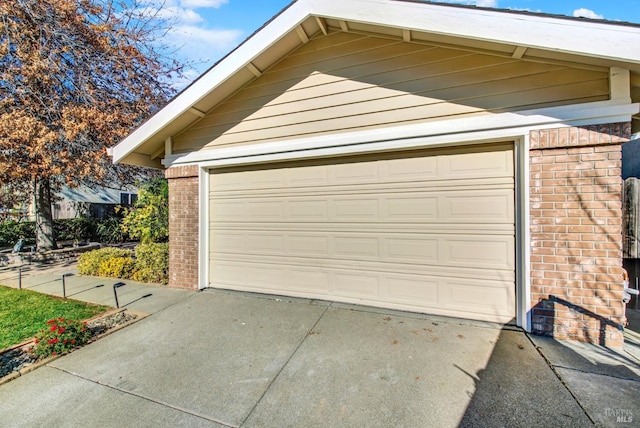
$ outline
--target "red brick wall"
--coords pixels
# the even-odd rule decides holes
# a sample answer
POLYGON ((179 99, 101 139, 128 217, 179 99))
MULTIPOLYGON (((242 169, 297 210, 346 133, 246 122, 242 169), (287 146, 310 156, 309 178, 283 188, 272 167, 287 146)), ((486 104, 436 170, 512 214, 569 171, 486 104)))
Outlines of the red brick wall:
POLYGON ((572 339, 612 346, 622 346, 621 324, 623 320, 622 287, 622 214, 621 144, 629 139, 631 131, 630 123, 531 131, 530 136, 530 179, 532 323, 534 332, 562 339, 572 339))
POLYGON ((198 252, 199 238, 198 234, 199 192, 198 167, 194 166, 172 167, 164 172, 168 180, 169 188, 169 287, 198 289, 198 252))

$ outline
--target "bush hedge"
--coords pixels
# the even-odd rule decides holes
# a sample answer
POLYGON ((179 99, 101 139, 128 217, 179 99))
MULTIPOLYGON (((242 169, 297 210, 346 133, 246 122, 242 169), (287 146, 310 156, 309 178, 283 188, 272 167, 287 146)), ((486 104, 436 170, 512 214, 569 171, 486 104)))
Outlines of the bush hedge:
MULTIPOLYGON (((54 220, 54 228, 57 241, 95 241, 105 243, 117 243, 126 241, 129 237, 122 231, 121 224, 121 219, 113 217, 102 220, 84 218, 62 219, 54 220)), ((0 247, 9 247, 14 245, 20 239, 25 239, 26 244, 31 245, 35 243, 35 222, 17 221, 9 220, 0 222, 0 247)))
POLYGON ((135 260, 130 250, 109 247, 87 252, 78 257, 78 270, 80 274, 86 275, 132 279, 136 281, 168 284, 168 243, 163 243, 139 244, 135 249, 135 260))
POLYGON ((115 247, 108 247, 95 250, 89 251, 80 255, 78 258, 78 263, 77 267, 79 273, 84 275, 101 276, 100 270, 103 262, 108 262, 122 258, 132 258, 132 253, 130 250, 114 248, 115 247))
POLYGON ((21 222, 10 220, 6 221, 0 222, 0 247, 7 247, 15 245, 20 239, 25 239, 27 244, 31 244, 35 243, 35 222, 21 222))
POLYGON ((168 243, 150 243, 148 244, 139 244, 135 249, 136 263, 134 272, 132 278, 137 281, 168 284, 168 268, 169 250, 168 243))

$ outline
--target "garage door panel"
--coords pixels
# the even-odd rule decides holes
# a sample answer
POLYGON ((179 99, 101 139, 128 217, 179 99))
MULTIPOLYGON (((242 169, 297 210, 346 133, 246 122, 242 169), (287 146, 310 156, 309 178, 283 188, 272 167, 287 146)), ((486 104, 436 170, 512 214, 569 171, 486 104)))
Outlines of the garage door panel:
POLYGON ((291 168, 287 170, 285 179, 288 187, 309 187, 326 186, 330 183, 329 178, 329 171, 327 167, 323 165, 313 166, 291 168))
POLYGON ((513 189, 514 183, 513 177, 491 177, 493 178, 454 180, 408 180, 404 182, 395 182, 387 180, 376 183, 371 183, 355 185, 295 186, 276 188, 254 188, 226 189, 216 188, 210 191, 210 195, 216 199, 221 198, 232 200, 244 201, 244 199, 290 197, 308 197, 318 196, 323 197, 339 195, 347 196, 352 195, 369 195, 376 196, 382 194, 405 194, 418 191, 422 193, 429 192, 448 192, 488 190, 513 189))
POLYGON ((392 162, 380 162, 380 173, 383 181, 398 182, 414 182, 419 181, 434 180, 438 179, 438 163, 437 158, 433 157, 428 158, 420 157, 419 158, 397 159, 392 162))
POLYGON ((348 163, 326 166, 329 170, 329 178, 332 184, 345 185, 345 184, 354 185, 372 183, 377 183, 379 180, 379 167, 378 162, 365 162, 361 163, 348 163))
POLYGON ((291 233, 288 237, 288 245, 291 253, 306 256, 324 258, 329 257, 330 237, 323 234, 295 234, 291 233))
POLYGON ((285 210, 286 209, 285 202, 281 200, 269 200, 267 201, 249 201, 246 203, 248 218, 245 220, 250 221, 286 221, 285 210))
POLYGON ((360 159, 313 161, 258 167, 238 167, 210 173, 210 285, 216 287, 326 299, 384 307, 503 322, 515 317, 515 205, 513 151, 512 143, 486 147, 479 146, 378 156, 368 155, 360 159))
POLYGON ((390 221, 434 222, 438 220, 438 205, 439 197, 430 195, 421 195, 414 193, 401 196, 387 196, 383 198, 383 206, 382 210, 385 220, 390 221))
POLYGON ((437 308, 439 300, 438 296, 439 282, 437 279, 429 279, 423 276, 407 275, 385 275, 383 278, 383 287, 386 292, 387 300, 402 304, 414 304, 418 301, 423 305, 433 308, 437 308))
POLYGON ((312 268, 300 268, 282 265, 247 262, 238 263, 221 260, 215 263, 219 271, 212 276, 219 287, 242 290, 251 290, 314 298, 326 298, 330 294, 335 299, 356 303, 382 307, 390 307, 390 302, 396 308, 418 309, 435 314, 460 316, 465 313, 467 317, 489 320, 495 320, 498 316, 504 323, 512 319, 515 310, 514 305, 513 278, 487 280, 472 278, 452 280, 446 276, 410 275, 400 273, 378 272, 373 270, 323 267, 312 268))
POLYGON ((331 255, 336 258, 346 258, 356 260, 379 260, 381 257, 380 244, 380 238, 373 234, 368 236, 364 235, 358 235, 336 236, 329 241, 333 244, 331 255))
POLYGON ((453 195, 442 196, 444 212, 440 215, 442 220, 449 222, 481 223, 490 222, 504 223, 513 219, 514 211, 514 193, 510 190, 504 190, 500 191, 493 191, 459 192, 453 195))
POLYGON ((483 151, 477 147, 461 148, 452 152, 434 151, 434 155, 426 155, 416 152, 405 154, 391 154, 386 158, 369 160, 365 155, 361 161, 349 161, 320 164, 310 162, 287 165, 286 167, 269 169, 264 167, 248 168, 237 168, 217 172, 210 177, 211 189, 218 191, 270 188, 281 188, 305 186, 335 186, 353 185, 425 181, 446 182, 463 180, 478 180, 502 178, 513 179, 513 161, 512 144, 495 146, 493 150, 483 151))
POLYGON ((514 219, 514 194, 512 189, 481 190, 452 190, 444 192, 424 192, 388 193, 372 195, 361 195, 357 194, 344 196, 274 195, 262 198, 246 198, 242 201, 220 197, 211 206, 212 219, 216 223, 245 221, 250 223, 271 222, 326 222, 345 223, 378 222, 400 223, 404 222, 453 224, 457 223, 466 224, 508 223, 514 219))
POLYGON ((245 217, 246 209, 244 201, 232 200, 228 201, 226 200, 221 200, 210 204, 210 215, 217 220, 215 222, 232 221, 242 220, 245 217))
MULTIPOLYGON (((217 264, 217 271, 213 277, 216 282, 227 287, 234 288, 241 284, 245 284, 251 288, 269 289, 273 288, 274 284, 284 284, 285 276, 285 270, 280 266, 271 266, 263 264, 234 262, 224 261, 217 264)), ((281 286, 280 290, 285 290, 281 286)))
POLYGON ((502 151, 491 151, 480 153, 476 152, 468 153, 460 153, 452 155, 438 157, 440 164, 439 170, 443 178, 452 179, 457 179, 468 178, 475 179, 487 177, 513 176, 513 156, 510 150, 502 151))
POLYGON ((308 269, 300 268, 290 268, 286 273, 285 289, 304 293, 309 292, 318 293, 325 295, 330 292, 330 283, 331 277, 329 273, 324 271, 320 271, 316 269, 306 268, 308 269))
POLYGON ((447 308, 452 310, 469 311, 476 313, 493 314, 503 316, 512 316, 515 312, 514 304, 515 300, 515 294, 512 287, 497 287, 495 282, 488 283, 481 281, 471 281, 446 281, 445 286, 448 297, 447 308))
POLYGON ((507 271, 492 269, 482 269, 474 267, 462 266, 454 268, 455 278, 452 274, 452 268, 437 263, 431 264, 417 264, 386 262, 378 262, 367 260, 353 260, 305 257, 301 255, 297 257, 289 256, 285 257, 279 256, 270 256, 258 254, 219 254, 212 258, 210 267, 218 266, 218 273, 211 272, 212 282, 220 271, 220 266, 229 264, 244 263, 248 266, 259 265, 270 267, 279 266, 283 269, 292 268, 312 268, 322 271, 326 270, 349 271, 357 270, 367 274, 376 273, 374 275, 397 274, 425 275, 433 278, 476 279, 486 281, 495 281, 501 283, 505 281, 513 282, 515 278, 513 271, 507 271))
POLYGON ((329 209, 329 201, 318 198, 314 199, 304 198, 293 200, 288 203, 288 215, 287 219, 290 221, 330 221, 329 209))
POLYGON ((402 263, 406 265, 415 265, 412 270, 421 266, 434 265, 480 269, 514 270, 513 236, 500 236, 474 235, 455 236, 428 234, 361 233, 325 232, 299 234, 289 231, 282 231, 267 233, 260 231, 245 231, 241 233, 232 233, 216 230, 211 234, 212 256, 227 254, 261 255, 277 257, 284 256, 294 261, 297 256, 317 259, 314 263, 344 260, 367 261, 382 263, 402 263))
POLYGON ((380 276, 355 272, 351 273, 335 272, 333 275, 333 281, 335 285, 333 292, 336 296, 355 297, 361 299, 371 300, 373 295, 374 300, 380 300, 375 298, 376 296, 380 296, 380 276))
POLYGON ((235 232, 215 230, 210 230, 210 242, 215 246, 214 253, 241 254, 245 253, 247 248, 246 239, 246 233, 242 232, 235 232))
POLYGON ((439 240, 431 237, 425 237, 421 238, 414 236, 407 236, 405 237, 390 237, 383 240, 383 245, 385 249, 386 260, 407 263, 414 263, 418 264, 431 263, 438 263, 438 257, 439 240))
POLYGON ((473 267, 481 269, 495 269, 510 270, 514 269, 515 252, 514 251, 514 241, 512 237, 493 237, 490 239, 468 236, 463 239, 457 238, 442 239, 443 254, 439 261, 442 263, 453 266, 464 266, 473 267))

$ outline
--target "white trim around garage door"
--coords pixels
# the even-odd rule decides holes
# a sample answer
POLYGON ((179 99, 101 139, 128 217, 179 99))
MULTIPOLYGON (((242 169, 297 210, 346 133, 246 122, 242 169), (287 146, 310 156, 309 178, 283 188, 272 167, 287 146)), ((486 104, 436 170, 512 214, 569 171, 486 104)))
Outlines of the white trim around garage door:
MULTIPOLYGON (((499 132, 495 138, 487 139, 481 141, 472 139, 476 135, 466 135, 467 139, 441 144, 437 146, 455 146, 504 141, 514 141, 515 171, 516 220, 516 324, 529 332, 531 328, 529 309, 530 305, 529 267, 529 228, 523 226, 528 224, 529 197, 528 156, 528 134, 504 136, 499 132)), ((199 221, 199 289, 209 287, 209 233, 208 229, 209 219, 209 170, 236 164, 249 164, 245 161, 237 163, 231 162, 218 163, 209 161, 199 163, 199 182, 200 196, 199 201, 201 205, 199 221)), ((264 162, 287 159, 292 160, 324 156, 311 156, 305 152, 289 152, 286 158, 279 157, 268 159, 260 159, 264 162)), ((421 145, 416 144, 417 140, 411 139, 411 145, 406 149, 436 147, 425 140, 421 145)), ((401 150, 397 140, 395 150, 401 150)), ((341 151, 333 156, 347 154, 341 151)))
POLYGON ((219 149, 173 156, 165 161, 166 166, 199 165, 200 212, 199 216, 199 288, 208 287, 209 269, 209 234, 208 230, 209 214, 209 170, 229 166, 341 156, 356 154, 489 143, 504 141, 514 141, 516 206, 516 324, 527 331, 531 331, 530 261, 529 202, 529 132, 534 129, 589 125, 629 121, 638 109, 638 104, 621 105, 610 101, 590 104, 570 113, 567 107, 548 109, 567 116, 565 120, 538 115, 532 116, 510 113, 492 115, 490 122, 502 121, 501 126, 493 129, 484 129, 475 122, 479 119, 486 121, 488 116, 465 121, 466 127, 452 127, 454 120, 446 121, 449 128, 458 131, 438 134, 431 123, 362 132, 351 135, 331 137, 333 144, 328 144, 329 138, 318 138, 228 149, 219 149), (368 142, 362 138, 369 138, 368 142))

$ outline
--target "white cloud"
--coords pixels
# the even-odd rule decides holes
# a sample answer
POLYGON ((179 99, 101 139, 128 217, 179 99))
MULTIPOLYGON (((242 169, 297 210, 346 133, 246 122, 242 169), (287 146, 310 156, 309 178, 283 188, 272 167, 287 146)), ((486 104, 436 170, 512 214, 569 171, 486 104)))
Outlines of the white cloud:
POLYGON ((192 9, 186 9, 179 7, 165 7, 156 11, 158 18, 168 20, 172 23, 196 23, 204 21, 203 17, 192 9))
POLYGON ((480 7, 496 8, 498 5, 498 0, 439 0, 440 2, 457 4, 472 5, 480 7))
POLYGON ((228 3, 228 0, 182 0, 179 4, 184 8, 218 8, 227 3, 228 3))
POLYGON ((231 29, 216 29, 193 25, 186 24, 175 26, 167 33, 167 38, 176 49, 179 56, 189 61, 194 62, 193 67, 199 71, 204 71, 218 59, 236 46, 241 40, 243 34, 241 30, 231 29))
POLYGON ((139 0, 139 4, 144 7, 138 9, 139 17, 155 17, 165 22, 168 29, 163 38, 160 42, 166 46, 165 52, 171 57, 189 63, 190 68, 185 70, 182 77, 174 76, 171 80, 174 87, 180 88, 185 86, 197 77, 202 72, 209 68, 213 63, 236 46, 242 40, 243 32, 238 29, 213 28, 199 12, 207 7, 216 9, 226 4, 229 0, 139 0))
POLYGON ((578 9, 574 10, 573 15, 575 17, 580 17, 592 19, 604 19, 604 16, 596 13, 593 11, 589 9, 583 8, 578 9))

